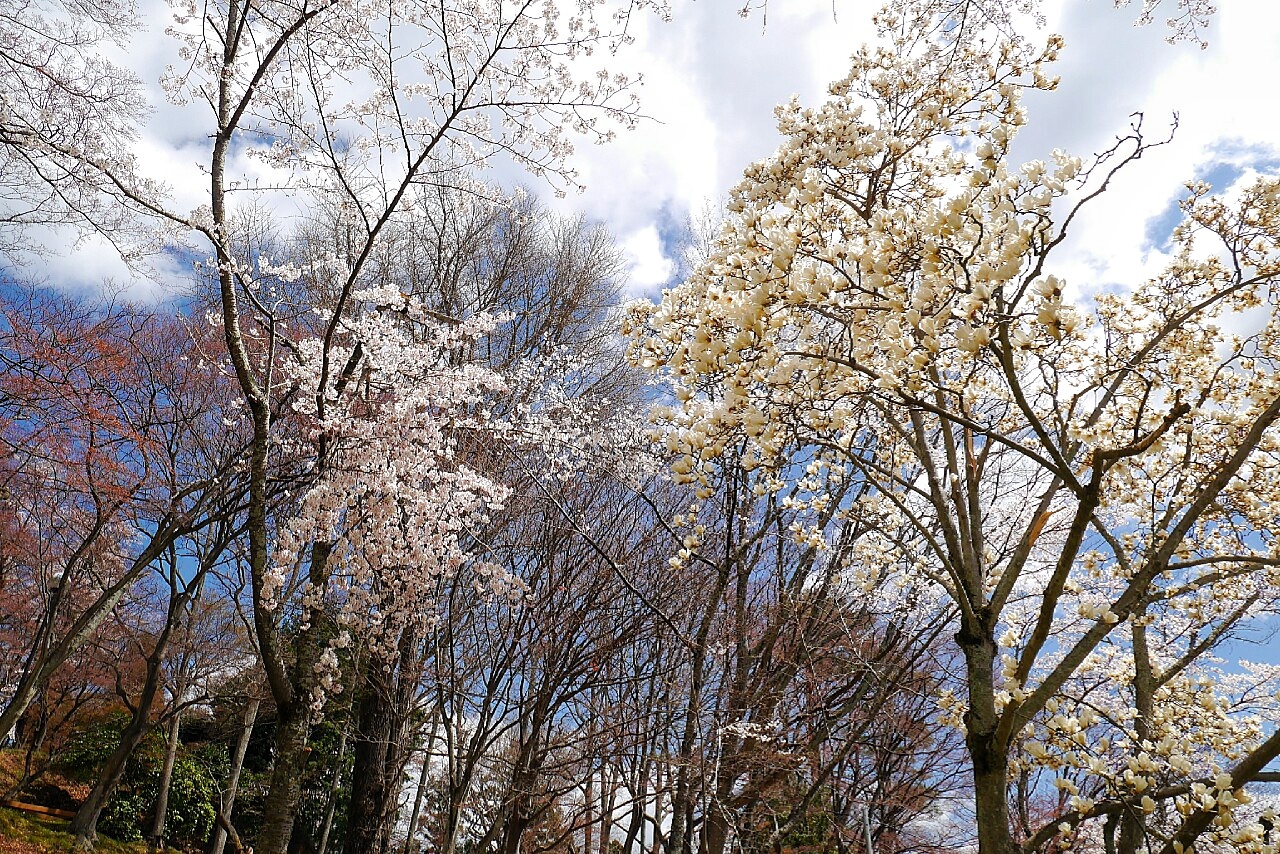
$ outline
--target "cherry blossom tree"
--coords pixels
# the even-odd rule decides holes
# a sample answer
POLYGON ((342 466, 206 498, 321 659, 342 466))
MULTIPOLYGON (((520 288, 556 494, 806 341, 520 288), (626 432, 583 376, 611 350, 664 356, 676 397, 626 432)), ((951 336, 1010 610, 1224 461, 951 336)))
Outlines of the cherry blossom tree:
MULTIPOLYGON (((434 414, 472 402, 479 389, 497 384, 480 370, 430 373, 401 361, 393 346, 403 340, 389 316, 434 324, 432 366, 457 343, 484 331, 484 320, 431 319, 420 306, 379 288, 380 243, 408 208, 433 186, 458 184, 469 170, 501 156, 561 188, 576 184, 569 161, 571 132, 603 142, 613 131, 599 120, 634 121, 635 108, 628 78, 601 70, 590 55, 624 42, 629 5, 615 11, 589 0, 564 11, 554 4, 492 0, 442 5, 422 2, 197 2, 176 4, 171 32, 179 49, 164 83, 172 101, 190 106, 194 126, 209 128, 208 200, 193 211, 180 210, 118 150, 88 152, 46 133, 32 151, 72 163, 81 188, 102 189, 120 211, 161 224, 170 238, 203 247, 211 256, 231 370, 240 386, 251 430, 248 515, 249 562, 259 646, 279 716, 277 762, 260 848, 280 852, 288 842, 307 725, 322 691, 322 653, 306 630, 293 651, 283 648, 279 633, 281 584, 295 558, 309 567, 302 626, 314 625, 334 579, 328 562, 366 552, 388 569, 400 558, 373 556, 375 518, 361 535, 335 517, 340 501, 370 502, 370 513, 394 513, 397 489, 425 489, 419 497, 442 501, 426 534, 380 545, 413 550, 449 569, 451 548, 429 540, 438 534, 450 540, 501 490, 450 462, 452 438, 425 412, 414 422, 413 407, 423 404, 434 414), (238 212, 251 208, 254 196, 287 205, 267 187, 286 189, 339 213, 346 242, 331 258, 298 252, 301 266, 243 254, 234 240, 238 212), (277 408, 305 400, 298 413, 311 421, 312 482, 294 520, 284 520, 282 542, 274 542, 268 497, 277 408), (431 447, 405 468, 354 451, 357 437, 398 454, 431 447), (283 333, 292 319, 320 304, 310 322, 315 337, 304 341, 283 333), (436 397, 401 399, 399 382, 414 382, 426 394, 432 379, 442 381, 436 397), (313 284, 309 305, 290 304, 299 280, 313 284), (348 491, 357 475, 383 479, 358 496, 348 491), (392 428, 434 431, 434 437, 394 435, 392 428), (368 407, 389 420, 358 417, 352 407, 368 407), (327 282, 328 300, 314 299, 319 281, 327 282), (413 471, 421 478, 416 484, 392 474, 413 471), (264 169, 265 182, 242 173, 264 169), (428 488, 438 470, 449 475, 428 488)), ((348 614, 378 598, 407 610, 422 604, 380 579, 380 592, 358 584, 348 587, 348 614)))
MULTIPOLYGON (((711 258, 657 305, 637 307, 629 322, 635 360, 671 380, 674 400, 654 415, 679 455, 672 472, 707 495, 719 461, 733 448, 745 447, 743 467, 769 472, 777 490, 810 483, 809 507, 828 507, 835 499, 818 474, 831 471, 865 486, 837 515, 871 527, 854 573, 895 566, 900 584, 933 584, 958 610, 955 639, 964 661, 964 690, 940 699, 965 736, 973 777, 979 849, 986 854, 1061 848, 1108 824, 1119 850, 1181 852, 1209 838, 1249 851, 1274 850, 1248 809, 1248 787, 1280 753, 1280 735, 1264 723, 1274 713, 1275 669, 1247 666, 1243 675, 1222 673, 1211 653, 1223 640, 1275 612, 1278 595, 1272 516, 1277 502, 1277 282, 1280 271, 1280 178, 1253 177, 1220 196, 1191 184, 1168 268, 1123 289, 1079 291, 1053 272, 1064 239, 1118 172, 1153 146, 1139 121, 1107 152, 1086 160, 1058 151, 1051 162, 1010 163, 1008 146, 1027 119, 1019 98, 1026 88, 1052 89, 1057 37, 1040 50, 946 28, 946 4, 920 2, 877 16, 883 43, 855 53, 851 72, 821 107, 783 106, 778 113, 783 142, 777 153, 747 170, 711 258), (1029 767, 1044 770, 1064 796, 1060 812, 1023 825, 1010 810, 1011 787, 1029 767)), ((794 532, 799 541, 821 539, 817 528, 794 532)))
MULTIPOLYGON (((621 266, 616 248, 604 230, 579 219, 553 216, 528 194, 501 206, 473 203, 466 194, 440 188, 429 203, 415 207, 381 246, 380 254, 397 259, 387 269, 398 291, 414 295, 438 314, 461 318, 487 312, 510 318, 484 338, 450 354, 455 361, 472 361, 504 372, 504 394, 484 397, 494 422, 488 429, 457 432, 457 460, 506 484, 512 492, 536 492, 535 484, 580 470, 577 460, 587 448, 575 449, 571 466, 565 438, 600 424, 594 413, 609 395, 614 410, 625 409, 625 378, 633 375, 604 317, 615 296, 621 266)), ((363 662, 353 747, 355 767, 344 841, 347 851, 382 851, 394 827, 402 768, 409 755, 409 726, 436 632, 430 620, 467 621, 472 617, 442 603, 453 600, 456 581, 447 573, 427 571, 420 579, 424 593, 414 618, 387 626, 387 641, 376 645, 361 643, 356 654, 363 662)), ((469 531, 469 564, 483 560, 509 567, 527 584, 538 586, 542 562, 516 559, 522 548, 498 549, 494 539, 507 540, 523 514, 539 518, 536 501, 517 500, 469 531)), ((493 596, 492 580, 477 597, 482 601, 493 596)), ((513 618, 518 627, 532 624, 529 614, 513 618)), ((539 609, 557 608, 535 592, 539 609)), ((476 577, 468 570, 461 581, 471 587, 476 577)), ((490 667, 496 669, 503 653, 495 652, 490 667)), ((517 525, 520 531, 534 531, 538 525, 517 525)), ((510 643, 528 644, 528 637, 515 637, 510 643)), ((516 539, 520 544, 534 537, 527 532, 516 539)), ((478 567, 493 580, 493 568, 478 567)), ((430 570, 417 560, 414 570, 430 570)))
POLYGON ((131 72, 103 57, 104 46, 126 44, 138 22, 135 6, 127 1, 84 2, 80 0, 8 0, 0 6, 0 252, 11 261, 27 261, 46 252, 39 231, 67 224, 95 229, 114 238, 122 249, 130 248, 139 230, 126 211, 112 203, 108 179, 93 163, 115 163, 113 168, 133 172, 129 150, 143 106, 139 82, 131 72))
MULTIPOLYGON (((1174 12, 1162 20, 1169 32, 1167 38, 1170 43, 1181 41, 1194 41, 1204 50, 1208 45, 1204 32, 1218 8, 1211 0, 1177 0, 1174 12)), ((1136 23, 1140 25, 1148 25, 1156 22, 1158 13, 1164 14, 1163 0, 1142 0, 1140 13, 1136 23)), ((1132 4, 1134 0, 1115 0, 1116 7, 1125 7, 1132 4)))

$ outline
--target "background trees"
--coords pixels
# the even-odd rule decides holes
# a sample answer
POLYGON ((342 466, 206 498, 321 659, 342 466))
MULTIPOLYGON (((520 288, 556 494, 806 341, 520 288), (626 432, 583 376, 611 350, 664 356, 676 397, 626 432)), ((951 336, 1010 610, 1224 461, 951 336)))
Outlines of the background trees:
MULTIPOLYGON (((374 296, 344 323, 333 346, 367 349, 346 396, 330 399, 328 471, 312 467, 313 409, 287 385, 279 393, 268 521, 277 556, 269 616, 281 650, 314 654, 308 708, 323 699, 326 721, 298 746, 293 844, 311 849, 390 850, 405 847, 560 850, 617 843, 629 851, 775 843, 814 821, 823 845, 859 838, 863 763, 908 757, 873 731, 866 705, 888 702, 894 677, 838 663, 877 647, 890 619, 837 595, 813 548, 795 553, 786 545, 788 512, 738 480, 697 519, 686 512, 687 495, 658 476, 660 465, 641 429, 646 394, 611 331, 620 263, 608 235, 580 220, 552 217, 526 198, 499 207, 442 187, 386 235, 374 296), (466 470, 503 485, 503 505, 466 521, 437 552, 408 549, 466 470), (451 444, 450 458, 432 457, 425 466, 448 491, 427 496, 414 518, 402 488, 378 525, 387 462, 416 484, 408 450, 438 454, 441 438, 423 439, 426 428, 451 444), (313 542, 320 524, 335 556, 323 576, 281 554, 313 542), (445 325, 501 317, 487 336, 441 335, 445 325), (339 512, 318 523, 297 508, 337 495, 339 512), (519 579, 519 596, 498 595, 486 576, 519 579), (438 377, 456 376, 461 397, 447 400, 438 377), (670 563, 679 551, 725 555, 670 563), (779 724, 763 742, 751 726, 779 724), (821 596, 808 590, 827 577, 821 596)), ((32 753, 38 764, 87 782, 77 830, 88 848, 96 832, 186 839, 208 832, 219 809, 231 844, 257 842, 271 831, 271 780, 280 766, 280 731, 290 720, 271 699, 245 724, 256 658, 235 651, 236 632, 252 625, 255 601, 248 557, 244 417, 235 405, 201 406, 172 383, 229 383, 217 322, 128 307, 120 315, 181 353, 153 369, 166 391, 142 390, 149 405, 189 405, 194 421, 153 415, 167 485, 208 472, 208 460, 226 461, 215 477, 189 480, 206 509, 121 585, 83 648, 113 651, 129 675, 95 685, 96 709, 125 712, 107 727, 83 713, 70 724, 109 748, 89 754, 49 742, 32 753), (176 678, 173 655, 188 657, 196 612, 214 619, 199 648, 217 650, 214 668, 176 678), (235 812, 209 786, 230 788, 236 778, 235 812), (161 802, 180 803, 172 820, 159 821, 161 802)), ((319 267, 314 277, 271 275, 282 323, 275 375, 306 377, 311 320, 289 304, 333 295, 319 267)), ((246 217, 236 221, 236 244, 258 257, 321 254, 343 242, 319 217, 307 226, 307 242, 285 240, 246 217)), ((134 549, 153 540, 146 513, 167 494, 141 488, 121 494, 116 511, 141 533, 120 540, 134 549)), ((28 300, 60 300, 113 330, 114 312, 33 290, 13 291, 28 300)), ((35 361, 30 337, 14 340, 12 364, 35 361)), ((933 765, 921 752, 905 759, 903 781, 933 765)), ((877 836, 908 820, 887 812, 872 819, 877 836)), ((13 429, 49 430, 33 408, 13 429)), ((96 366, 84 372, 90 391, 114 375, 96 366)), ((69 340, 112 353, 83 333, 69 340)), ((890 632, 879 658, 899 644, 890 632)), ((5 544, 26 560, 16 535, 5 544)), ((42 335, 70 326, 44 322, 42 335)))
POLYGON ((0 717, 0 729, 7 733, 60 666, 89 640, 135 583, 173 548, 237 506, 238 492, 226 488, 241 442, 220 421, 225 390, 209 366, 200 333, 189 333, 179 320, 160 317, 122 305, 90 306, 64 296, 11 284, 6 287, 2 327, 4 373, 0 401, 5 458, 4 486, 10 535, 5 539, 4 594, 12 600, 9 655, 17 662, 0 717))
MULTIPOLYGON (((297 807, 306 734, 321 691, 319 632, 334 562, 353 555, 334 548, 340 522, 319 496, 353 460, 350 434, 331 420, 349 406, 383 408, 365 413, 364 428, 375 428, 399 406, 404 451, 436 449, 418 464, 452 468, 452 450, 434 419, 490 384, 473 370, 422 372, 422 366, 376 364, 380 345, 401 346, 406 330, 378 314, 410 307, 377 287, 384 238, 424 186, 459 183, 465 169, 501 152, 538 175, 572 181, 564 129, 592 130, 595 114, 629 118, 625 78, 605 75, 579 85, 566 62, 615 36, 596 27, 589 4, 561 25, 557 8, 498 2, 451 8, 422 4, 324 4, 317 6, 246 2, 185 9, 175 28, 187 64, 166 82, 174 100, 202 102, 211 111, 201 119, 214 140, 206 163, 210 182, 207 204, 192 214, 172 210, 157 188, 137 179, 126 162, 52 146, 109 189, 108 197, 135 215, 155 218, 211 251, 226 349, 251 422, 247 492, 248 561, 258 645, 277 711, 277 758, 261 848, 284 851, 297 807), (228 196, 236 187, 234 158, 247 143, 294 189, 308 191, 340 216, 335 224, 346 239, 342 252, 321 256, 322 247, 299 246, 291 267, 273 266, 271 257, 246 255, 232 242, 236 212, 228 196), (301 509, 324 518, 296 517, 284 550, 307 563, 307 592, 296 640, 287 650, 277 616, 282 579, 271 564, 274 548, 269 502, 276 408, 314 400, 306 449, 314 483, 301 509), (281 327, 298 312, 288 301, 306 290, 285 287, 301 281, 328 286, 330 299, 321 305, 314 338, 297 348, 281 327), (397 398, 412 381, 425 393, 450 376, 453 401, 423 399, 435 412, 412 413, 415 404, 397 398), (360 92, 354 101, 335 90, 349 86, 360 92), (380 369, 379 387, 373 400, 369 380, 380 369), (330 395, 347 399, 331 412, 330 395)), ((445 485, 418 507, 436 509, 434 534, 456 537, 460 525, 501 493, 463 471, 472 482, 445 485)), ((459 342, 447 329, 456 319, 418 315, 419 334, 441 337, 438 361, 459 342)), ((384 511, 427 482, 401 482, 382 494, 384 511)), ((401 530, 401 547, 427 547, 427 536, 403 542, 415 525, 401 530)), ((387 422, 385 451, 398 447, 387 422)), ((398 601, 394 592, 383 590, 383 606, 398 601)), ((385 475, 396 469, 393 458, 383 461, 385 475)), ((478 317, 472 334, 486 328, 478 317)))

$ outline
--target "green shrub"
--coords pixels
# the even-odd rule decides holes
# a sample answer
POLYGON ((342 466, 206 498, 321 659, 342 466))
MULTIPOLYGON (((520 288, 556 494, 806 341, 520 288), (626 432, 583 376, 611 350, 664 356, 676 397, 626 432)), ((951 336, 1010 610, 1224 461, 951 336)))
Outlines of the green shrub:
MULTIPOLYGON (((151 826, 166 749, 164 733, 158 728, 147 735, 131 756, 122 780, 105 807, 98 823, 98 832, 122 841, 140 841, 151 826)), ((201 845, 212 831, 216 817, 213 804, 219 792, 216 771, 202 751, 180 748, 173 769, 166 815, 166 837, 175 843, 201 845)), ((59 759, 59 765, 69 776, 88 781, 93 780, 118 744, 120 735, 129 719, 124 714, 113 714, 97 721, 73 734, 59 759)))
POLYGON ((129 715, 122 711, 115 711, 93 719, 73 731, 58 754, 55 763, 57 770, 70 778, 91 783, 118 745, 122 734, 129 722, 129 715))
MULTIPOLYGON (((218 795, 218 782, 201 761, 189 751, 180 749, 174 765, 170 786, 166 816, 165 837, 173 842, 199 844, 205 841, 212 830, 215 820, 213 801, 218 795)), ((152 823, 154 804, 159 794, 160 778, 164 758, 163 741, 148 739, 147 750, 140 749, 132 761, 118 790, 109 803, 100 822, 100 830, 118 839, 139 839, 152 823), (159 751, 152 746, 158 742, 159 751)))

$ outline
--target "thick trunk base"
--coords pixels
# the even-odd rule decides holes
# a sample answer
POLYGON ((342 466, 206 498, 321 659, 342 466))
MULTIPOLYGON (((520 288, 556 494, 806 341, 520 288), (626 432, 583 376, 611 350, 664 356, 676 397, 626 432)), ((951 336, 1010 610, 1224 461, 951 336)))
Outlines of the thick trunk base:
POLYGON ((302 778, 307 755, 306 746, 309 733, 309 722, 304 713, 281 710, 278 720, 275 744, 275 761, 269 791, 264 803, 261 833, 254 850, 259 854, 286 854, 301 800, 302 778))

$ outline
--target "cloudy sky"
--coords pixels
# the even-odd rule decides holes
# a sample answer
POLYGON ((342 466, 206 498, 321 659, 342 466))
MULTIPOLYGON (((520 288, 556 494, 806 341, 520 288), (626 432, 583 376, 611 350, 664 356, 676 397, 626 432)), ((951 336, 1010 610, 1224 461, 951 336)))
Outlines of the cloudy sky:
MULTIPOLYGON (((1039 34, 1062 33, 1067 43, 1057 70, 1063 80, 1058 91, 1029 101, 1030 122, 1013 153, 1023 161, 1047 155, 1055 146, 1083 156, 1106 148, 1128 128, 1131 113, 1142 112, 1149 135, 1162 137, 1176 113, 1180 124, 1173 144, 1152 152, 1120 179, 1113 193, 1095 209, 1072 239, 1067 274, 1083 287, 1111 287, 1142 278, 1158 265, 1172 210, 1186 180, 1201 176, 1223 187, 1251 167, 1274 165, 1280 145, 1280 106, 1280 6, 1268 0, 1225 0, 1207 32, 1209 47, 1166 43, 1162 24, 1135 28, 1136 8, 1116 9, 1109 0, 1066 0, 1046 5, 1046 27, 1039 34)), ((827 82, 844 74, 850 49, 865 39, 871 3, 837 0, 834 20, 831 0, 784 0, 770 3, 767 26, 757 17, 741 21, 719 3, 675 3, 673 22, 649 24, 636 45, 647 74, 643 95, 653 122, 606 149, 584 152, 582 164, 590 188, 583 197, 567 200, 609 223, 633 256, 633 290, 644 293, 659 285, 671 266, 661 242, 665 219, 701 209, 705 199, 723 196, 749 162, 769 154, 777 144, 771 108, 796 93, 807 104, 822 99, 827 82)))
MULTIPOLYGON (((1164 42, 1164 26, 1134 27, 1137 8, 1115 9, 1109 0, 1046 0, 1047 27, 1032 37, 1061 32, 1068 44, 1059 64, 1061 88, 1029 102, 1031 121, 1014 151, 1020 160, 1043 157, 1056 146, 1084 156, 1103 149, 1128 128, 1131 113, 1142 111, 1150 135, 1161 136, 1177 113, 1180 125, 1174 143, 1152 152, 1124 176, 1073 237, 1062 273, 1085 289, 1120 286, 1149 274, 1160 263, 1160 249, 1184 181, 1199 176, 1225 187, 1254 168, 1275 167, 1280 157, 1280 114, 1275 86, 1280 77, 1280 5, 1270 0, 1226 0, 1207 33, 1209 48, 1164 42)), ((845 74, 850 51, 867 39, 875 0, 771 0, 766 13, 741 19, 731 0, 672 0, 672 21, 644 18, 635 24, 636 41, 612 60, 618 68, 643 71, 642 107, 648 118, 609 146, 581 145, 575 161, 588 190, 549 202, 563 211, 580 211, 607 224, 625 248, 632 264, 630 292, 651 295, 674 274, 672 238, 684 218, 723 196, 749 162, 767 155, 777 144, 772 108, 795 94, 806 104, 821 100, 828 82, 845 74)), ((193 169, 208 141, 188 135, 181 112, 167 106, 154 86, 150 92, 156 107, 140 141, 144 161, 154 174, 168 181, 181 201, 185 187, 195 205, 206 181, 193 169)), ((129 63, 152 85, 172 56, 173 43, 163 35, 167 7, 162 0, 146 0, 147 28, 130 47, 129 63)), ((52 280, 68 284, 111 275, 122 281, 131 278, 107 250, 90 242, 55 258, 47 272, 52 280)), ((162 271, 162 278, 182 275, 176 266, 162 271)))

